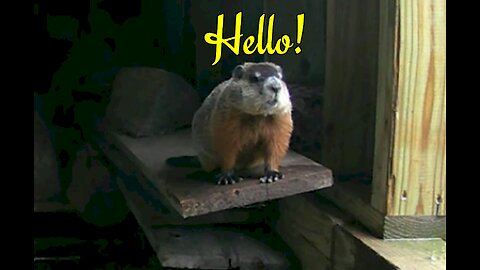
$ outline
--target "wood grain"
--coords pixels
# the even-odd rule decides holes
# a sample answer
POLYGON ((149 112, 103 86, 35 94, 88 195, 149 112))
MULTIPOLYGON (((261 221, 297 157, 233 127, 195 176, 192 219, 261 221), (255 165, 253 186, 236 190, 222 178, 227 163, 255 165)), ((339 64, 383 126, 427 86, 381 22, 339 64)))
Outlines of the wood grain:
POLYGON ((386 72, 379 74, 379 93, 386 92, 378 96, 377 109, 381 114, 377 117, 377 136, 376 161, 372 204, 387 215, 445 216, 446 155, 446 0, 415 1, 405 0, 395 5, 393 0, 382 4, 385 12, 382 23, 387 28, 381 30, 381 54, 379 66, 383 66, 386 72))
POLYGON ((117 178, 119 187, 126 195, 127 203, 155 252, 162 266, 184 269, 230 269, 235 266, 247 269, 279 269, 289 269, 289 261, 280 253, 272 249, 260 241, 254 239, 239 231, 231 231, 217 227, 193 226, 165 226, 169 224, 178 224, 193 225, 208 224, 218 219, 219 215, 215 214, 207 215, 214 218, 196 217, 183 221, 172 217, 171 213, 147 203, 142 195, 137 195, 128 189, 124 180, 117 178), (160 217, 162 226, 159 225, 156 217, 160 217))
POLYGON ((260 184, 258 179, 247 179, 234 185, 223 186, 214 184, 213 182, 187 178, 186 176, 196 170, 181 168, 173 168, 166 165, 165 160, 170 157, 194 154, 192 148, 189 130, 157 137, 151 137, 140 139, 136 139, 114 133, 109 133, 108 140, 119 148, 151 182, 174 209, 183 217, 197 216, 226 209, 242 207, 256 203, 268 201, 320 189, 331 186, 333 182, 331 170, 292 151, 287 156, 281 164, 281 169, 285 176, 283 180, 270 184, 260 184))
POLYGON ((439 217, 435 216, 386 216, 385 218, 384 239, 394 239, 417 238, 446 238, 446 216, 439 217))
POLYGON ((372 207, 368 201, 361 199, 363 196, 357 192, 358 190, 355 185, 350 185, 343 183, 336 183, 334 187, 323 190, 317 193, 331 201, 341 209, 355 217, 360 222, 369 229, 372 234, 378 237, 383 237, 384 225, 384 215, 372 207))
POLYGON ((323 117, 322 152, 321 162, 334 171, 335 175, 352 174, 371 174, 373 161, 375 116, 375 106, 377 91, 377 59, 379 46, 378 41, 378 19, 379 13, 377 0, 327 0, 326 72, 323 117))
MULTIPOLYGON (((362 230, 351 227, 348 227, 348 232, 360 242, 376 252, 378 256, 396 267, 392 269, 411 269, 434 270, 439 270, 446 269, 446 242, 440 239, 408 240, 384 240, 378 239, 367 234, 362 230)), ((366 263, 365 256, 359 256, 357 261, 361 263, 366 263)), ((371 268, 358 268, 361 269, 373 269, 371 268)))
POLYGON ((168 228, 158 228, 153 233, 156 244, 155 249, 162 266, 180 269, 273 269, 278 270, 289 269, 289 261, 279 252, 273 250, 259 241, 237 231, 231 231, 226 229, 212 228, 192 228, 170 227, 168 228))
POLYGON ((349 269, 369 270, 372 269, 382 269, 389 270, 404 269, 441 270, 446 269, 446 242, 440 239, 416 240, 382 240, 369 235, 360 228, 350 225, 343 227, 339 226, 335 228, 335 246, 334 269, 344 270, 349 269))
POLYGON ((321 201, 318 197, 313 194, 302 194, 287 198, 278 201, 280 215, 279 222, 284 224, 283 226, 284 230, 279 231, 280 237, 289 231, 295 231, 303 238, 308 240, 309 244, 315 247, 321 254, 327 258, 331 258, 331 253, 333 242, 333 227, 343 223, 348 219, 340 211, 332 206, 328 205, 326 200, 321 201))
MULTIPOLYGON (((166 225, 195 225, 218 224, 240 224, 261 222, 260 210, 252 209, 232 209, 184 219, 180 215, 164 206, 159 199, 158 191, 154 190, 146 190, 145 185, 140 184, 138 179, 125 179, 117 178, 118 185, 124 196, 129 208, 138 219, 142 219, 153 228, 166 225)), ((146 179, 141 179, 142 182, 147 181, 146 179)))
POLYGON ((388 206, 388 213, 392 215, 446 215, 444 204, 440 204, 438 212, 436 203, 437 197, 445 198, 446 142, 446 88, 445 84, 446 68, 446 0, 430 0, 428 1, 403 1, 400 10, 400 61, 397 118, 395 133, 393 164, 393 174, 396 180, 393 195, 393 200, 388 206))
POLYGON ((336 241, 334 231, 336 227, 352 221, 352 217, 346 215, 326 200, 319 197, 312 193, 307 194, 303 194, 279 200, 278 202, 279 210, 279 217, 277 222, 274 227, 278 233, 291 248, 300 260, 304 269, 332 269, 332 262, 334 259, 334 246, 336 241))
POLYGON ((292 249, 295 254, 299 259, 304 270, 327 270, 331 269, 331 263, 328 257, 319 250, 318 247, 307 238, 297 231, 292 229, 291 225, 285 220, 280 219, 277 225, 276 230, 281 233, 282 238, 292 249))
POLYGON ((107 157, 122 171, 117 178, 117 184, 124 197, 129 208, 136 217, 152 227, 166 225, 195 225, 216 224, 231 223, 229 224, 248 223, 254 223, 261 222, 265 216, 260 205, 246 209, 230 209, 200 216, 192 217, 186 219, 181 216, 170 206, 166 200, 150 181, 146 179, 143 175, 135 171, 135 167, 119 150, 112 147, 106 147, 102 144, 101 148, 107 157))
POLYGON ((391 188, 393 179, 392 177, 393 135, 396 120, 395 116, 398 79, 398 51, 399 11, 399 2, 395 0, 379 1, 380 18, 379 16, 379 43, 378 60, 377 95, 375 133, 374 159, 371 203, 373 207, 382 213, 387 213, 387 201, 392 200, 391 188))

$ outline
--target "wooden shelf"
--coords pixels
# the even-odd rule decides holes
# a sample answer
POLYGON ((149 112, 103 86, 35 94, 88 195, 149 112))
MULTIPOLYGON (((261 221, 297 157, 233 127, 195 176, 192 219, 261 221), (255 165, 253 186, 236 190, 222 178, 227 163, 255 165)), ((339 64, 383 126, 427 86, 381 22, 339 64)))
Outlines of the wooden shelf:
POLYGON ((106 133, 107 142, 119 149, 120 153, 133 164, 136 170, 153 184, 162 198, 161 200, 177 211, 184 218, 196 216, 228 209, 237 208, 321 189, 332 186, 333 182, 331 170, 313 161, 294 152, 290 151, 281 165, 281 169, 286 177, 279 182, 268 184, 260 184, 258 179, 247 179, 234 185, 221 186, 210 182, 186 178, 188 174, 195 172, 195 169, 181 168, 174 168, 166 165, 165 160, 170 157, 194 154, 191 143, 189 130, 185 130, 175 133, 156 137, 140 138, 133 138, 115 133, 106 133))

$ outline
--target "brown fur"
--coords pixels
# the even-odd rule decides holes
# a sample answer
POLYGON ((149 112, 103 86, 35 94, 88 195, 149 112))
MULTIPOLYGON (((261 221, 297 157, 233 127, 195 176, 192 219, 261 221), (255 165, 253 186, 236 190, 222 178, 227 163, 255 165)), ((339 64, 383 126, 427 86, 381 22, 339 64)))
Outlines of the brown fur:
POLYGON ((213 130, 213 146, 221 161, 221 168, 223 173, 233 169, 244 169, 264 163, 266 168, 274 171, 278 171, 281 162, 288 150, 291 135, 293 128, 293 123, 290 113, 285 113, 280 115, 258 116, 246 114, 234 109, 227 111, 222 111, 222 115, 217 115, 213 120, 212 126, 213 130))

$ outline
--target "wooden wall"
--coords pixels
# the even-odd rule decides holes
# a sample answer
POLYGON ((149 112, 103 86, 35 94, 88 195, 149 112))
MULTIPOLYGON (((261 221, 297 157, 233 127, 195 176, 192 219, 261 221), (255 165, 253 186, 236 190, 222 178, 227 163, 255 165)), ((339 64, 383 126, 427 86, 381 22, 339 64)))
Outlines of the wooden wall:
POLYGON ((323 147, 321 161, 328 167, 332 168, 336 175, 355 174, 371 174, 373 161, 376 93, 378 41, 378 20, 379 12, 377 0, 327 0, 326 62, 326 75, 323 112, 324 116, 322 143, 323 147))
POLYGON ((265 0, 265 9, 268 16, 275 14, 275 22, 273 40, 275 40, 286 34, 290 36, 292 41, 296 43, 297 31, 297 15, 304 13, 305 19, 301 45, 302 52, 297 55, 294 50, 296 45, 283 55, 265 55, 265 59, 282 65, 284 71, 285 79, 290 83, 294 83, 312 85, 324 85, 325 77, 325 62, 326 0, 313 1, 307 0, 265 0))

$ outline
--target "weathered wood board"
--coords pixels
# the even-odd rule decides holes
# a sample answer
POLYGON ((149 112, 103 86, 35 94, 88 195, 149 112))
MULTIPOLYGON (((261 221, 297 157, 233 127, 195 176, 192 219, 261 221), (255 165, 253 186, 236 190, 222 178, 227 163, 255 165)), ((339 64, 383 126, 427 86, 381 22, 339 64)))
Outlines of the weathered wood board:
POLYGON ((224 228, 200 226, 170 226, 165 224, 181 224, 192 225, 207 224, 217 220, 222 221, 221 212, 208 215, 190 218, 185 222, 175 218, 165 209, 160 210, 149 203, 141 196, 128 190, 125 181, 119 178, 117 180, 119 187, 125 195, 128 205, 145 234, 157 257, 162 266, 183 269, 231 269, 237 267, 241 269, 289 269, 289 261, 280 252, 270 249, 267 245, 248 236, 240 231, 230 231, 224 228), (161 226, 156 218, 161 218, 161 226))
POLYGON ((132 183, 125 179, 116 178, 120 189, 124 194, 128 205, 145 234, 150 244, 156 253, 158 259, 162 266, 183 269, 230 269, 237 267, 241 269, 289 269, 289 261, 280 253, 271 249, 263 243, 254 239, 239 231, 230 231, 224 228, 200 226, 181 226, 185 225, 206 225, 210 223, 222 223, 225 219, 230 220, 234 217, 241 221, 246 221, 245 212, 230 210, 182 220, 155 202, 153 198, 145 196, 146 192, 137 193, 138 189, 132 192, 132 183))
POLYGON ((289 269, 289 263, 282 253, 273 250, 262 243, 240 232, 232 231, 224 229, 212 228, 187 228, 175 227, 173 228, 160 228, 155 230, 153 234, 158 244, 155 248, 157 256, 164 267, 195 269, 289 269))
POLYGON ((261 222, 261 215, 254 209, 231 209, 200 216, 192 217, 185 219, 181 217, 178 213, 173 212, 160 201, 158 199, 158 191, 148 188, 148 183, 144 183, 145 179, 123 179, 118 176, 117 181, 119 188, 123 194, 129 208, 137 218, 144 221, 149 226, 153 228, 166 225, 195 225, 218 224, 228 223, 231 224, 250 222, 249 223, 261 222))
POLYGON ((167 158, 194 154, 190 138, 189 130, 184 130, 173 134, 137 139, 115 133, 108 133, 107 140, 119 148, 135 165, 146 178, 150 180, 169 204, 184 218, 201 215, 222 210, 240 207, 316 190, 332 186, 333 182, 331 170, 317 163, 290 150, 280 167, 285 176, 281 181, 269 184, 261 184, 258 179, 247 179, 234 185, 221 186, 209 181, 187 178, 187 175, 196 171, 195 169, 170 167, 164 162, 167 158))
POLYGON ((361 270, 380 269, 407 269, 438 270, 446 269, 446 242, 440 239, 402 240, 384 240, 376 238, 368 234, 360 228, 348 225, 344 227, 338 225, 335 229, 335 255, 333 261, 334 269, 357 269, 361 270))

